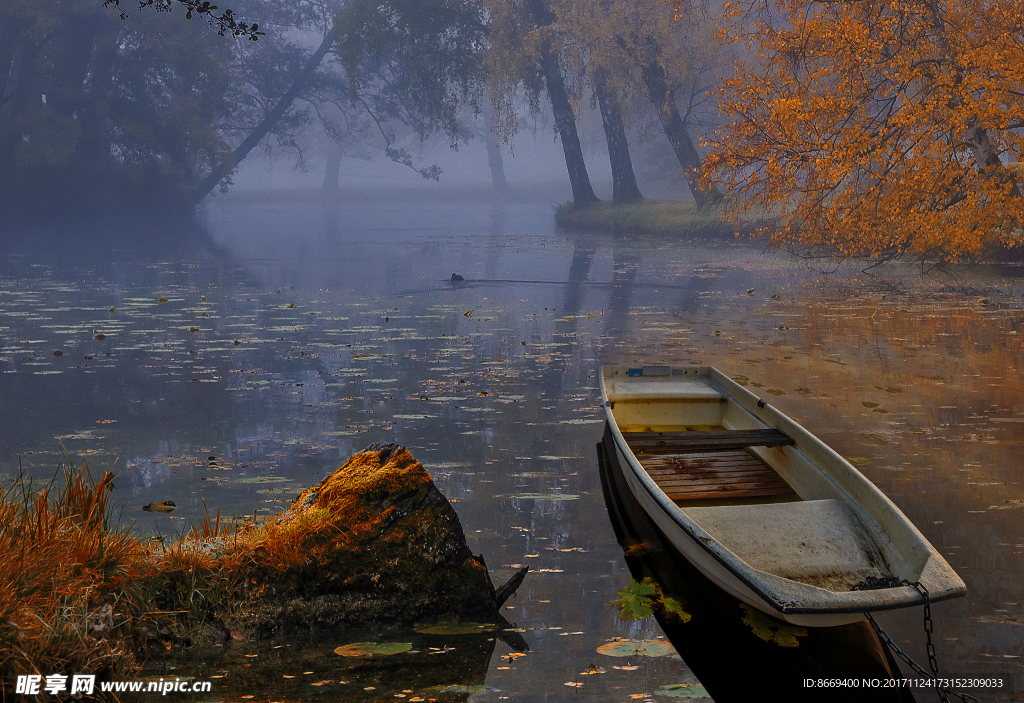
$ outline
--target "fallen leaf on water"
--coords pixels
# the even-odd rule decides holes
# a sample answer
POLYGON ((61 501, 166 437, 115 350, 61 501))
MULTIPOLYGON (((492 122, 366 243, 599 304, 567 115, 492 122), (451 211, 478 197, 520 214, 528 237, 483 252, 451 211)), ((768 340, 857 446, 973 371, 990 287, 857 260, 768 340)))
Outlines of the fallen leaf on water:
POLYGON ((877 408, 879 405, 879 403, 872 402, 866 401, 861 401, 861 405, 866 408, 877 408))
POLYGON ((873 446, 883 446, 888 444, 888 440, 878 434, 868 433, 860 433, 859 436, 863 443, 873 446))
POLYGON ((160 296, 162 297, 158 297, 158 303, 164 303, 168 302, 168 299, 165 297, 160 296))
POLYGON ((786 647, 799 647, 799 642, 797 638, 807 636, 808 632, 805 628, 793 625, 776 619, 742 602, 740 606, 744 613, 743 618, 744 624, 748 625, 756 636, 767 642, 773 642, 779 646, 786 647))
POLYGON ((161 501, 156 503, 147 504, 142 507, 143 510, 147 512, 156 512, 167 513, 171 512, 176 508, 176 504, 172 501, 161 501))
POLYGON ((58 357, 59 357, 63 356, 63 352, 58 350, 53 352, 53 356, 58 357))
POLYGON ((113 306, 109 308, 108 312, 113 313, 116 311, 116 306, 113 306))
POLYGON ((464 316, 468 318, 469 316, 470 318, 473 311, 473 309, 471 309, 464 313, 463 314, 464 316))
POLYGON ((101 333, 95 335, 95 339, 101 341, 105 339, 105 335, 101 333))
POLYGON ((375 642, 364 642, 362 643, 353 643, 346 645, 340 646, 333 651, 337 654, 346 657, 369 658, 375 656, 388 656, 400 653, 407 652, 412 649, 412 643, 394 642, 383 643, 375 642))
POLYGON ((190 333, 194 333, 193 334, 199 331, 199 328, 193 326, 189 328, 190 333))
POLYGON ((567 682, 563 685, 571 687, 580 688, 584 685, 580 682, 567 682))
POLYGON ((698 698, 710 698, 710 696, 704 687, 699 684, 668 684, 659 688, 654 694, 658 696, 687 698, 691 699, 698 698))

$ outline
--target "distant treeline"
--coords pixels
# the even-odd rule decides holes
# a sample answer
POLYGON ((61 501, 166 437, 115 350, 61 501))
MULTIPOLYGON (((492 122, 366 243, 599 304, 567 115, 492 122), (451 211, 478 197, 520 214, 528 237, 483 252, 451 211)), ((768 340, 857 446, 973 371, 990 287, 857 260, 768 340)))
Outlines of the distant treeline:
POLYGON ((418 165, 400 143, 409 136, 445 133, 453 145, 474 135, 468 124, 483 112, 493 141, 509 140, 518 126, 516 107, 531 103, 536 110, 546 92, 562 143, 577 205, 595 202, 576 130, 578 107, 588 97, 599 104, 612 161, 616 201, 639 200, 625 133, 643 120, 657 119, 668 137, 699 203, 716 194, 697 182, 701 163, 688 129, 704 93, 700 78, 712 69, 717 49, 699 12, 674 23, 672 7, 657 1, 620 11, 595 1, 527 0, 328 0, 318 3, 284 3, 256 0, 232 3, 235 16, 257 23, 264 34, 258 41, 219 35, 168 2, 171 12, 133 11, 124 16, 99 0, 11 0, 0 5, 0 202, 6 210, 78 210, 111 207, 191 207, 219 186, 226 189, 236 165, 256 146, 293 151, 301 161, 311 142, 339 152, 366 155, 368 145, 430 178, 439 176, 437 168, 418 165))

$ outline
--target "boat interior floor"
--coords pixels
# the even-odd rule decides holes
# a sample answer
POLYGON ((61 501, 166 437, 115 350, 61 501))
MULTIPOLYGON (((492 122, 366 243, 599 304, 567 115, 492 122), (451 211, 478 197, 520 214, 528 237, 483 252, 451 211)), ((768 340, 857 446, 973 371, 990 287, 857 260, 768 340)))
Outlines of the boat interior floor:
POLYGON ((731 501, 735 499, 759 499, 755 502, 775 502, 801 499, 794 491, 773 469, 752 453, 742 448, 723 451, 657 454, 634 452, 639 462, 669 498, 679 503, 695 501, 731 501))
POLYGON ((869 577, 884 578, 891 575, 884 558, 860 520, 841 501, 829 499, 780 504, 698 507, 683 507, 683 512, 712 537, 755 569, 837 592, 849 591, 869 577))

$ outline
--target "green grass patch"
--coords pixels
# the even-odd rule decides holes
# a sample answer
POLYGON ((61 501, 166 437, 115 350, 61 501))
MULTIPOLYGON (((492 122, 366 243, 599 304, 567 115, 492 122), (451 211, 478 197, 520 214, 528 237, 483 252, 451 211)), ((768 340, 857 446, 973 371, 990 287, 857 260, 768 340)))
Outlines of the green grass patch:
POLYGON ((736 231, 735 223, 724 222, 724 209, 717 206, 698 208, 694 203, 685 201, 649 200, 640 203, 617 205, 610 203, 600 203, 584 208, 577 208, 570 201, 557 206, 555 216, 556 224, 569 229, 586 229, 610 231, 626 231, 657 234, 690 233, 712 229, 727 231, 736 231))

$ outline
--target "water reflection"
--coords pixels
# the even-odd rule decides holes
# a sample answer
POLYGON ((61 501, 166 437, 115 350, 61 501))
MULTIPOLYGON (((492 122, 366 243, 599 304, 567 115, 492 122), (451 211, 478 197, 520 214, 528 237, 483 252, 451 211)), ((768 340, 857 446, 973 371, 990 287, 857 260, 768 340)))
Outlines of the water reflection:
MULTIPOLYGON (((967 283, 904 275, 819 277, 796 262, 741 241, 561 233, 552 226, 550 203, 435 202, 373 195, 326 206, 237 199, 210 209, 206 236, 178 223, 145 223, 152 235, 125 247, 126 231, 68 224, 69 241, 25 229, 8 236, 0 264, 0 476, 17 475, 19 466, 49 478, 59 458, 55 437, 96 468, 116 461, 115 500, 139 533, 175 534, 219 506, 223 515, 273 515, 298 493, 374 440, 400 442, 422 461, 458 511, 475 553, 483 553, 500 583, 521 563, 534 569, 507 614, 533 652, 503 669, 491 662, 485 683, 511 695, 617 701, 693 679, 678 660, 642 661, 639 669, 578 678, 610 637, 653 638, 661 632, 653 621, 625 625, 607 605, 630 576, 605 510, 593 448, 603 424, 595 378, 600 362, 711 363, 775 398, 773 403, 851 460, 905 512, 968 582, 969 597, 936 607, 937 646, 944 671, 1003 676, 1019 688, 1024 682, 1024 612, 1020 597, 1024 526, 1017 453, 1024 440, 1024 351, 1019 281, 980 271, 967 283), (140 506, 166 499, 177 503, 173 514, 142 513, 140 506), (465 286, 450 285, 452 271, 465 275, 465 286)), ((919 611, 887 614, 882 625, 924 661, 919 611)))
POLYGON ((710 694, 718 701, 751 701, 785 691, 786 701, 864 701, 869 694, 871 701, 914 702, 914 698, 908 689, 879 689, 868 692, 852 688, 824 691, 803 686, 804 679, 841 679, 852 680, 900 678, 899 666, 866 622, 831 628, 798 628, 798 647, 783 646, 758 636, 744 621, 743 605, 707 579, 679 554, 653 523, 630 492, 614 454, 613 439, 608 428, 597 450, 603 491, 610 518, 624 553, 624 558, 635 581, 652 577, 666 595, 679 601, 692 619, 684 624, 659 617, 659 625, 710 694))

